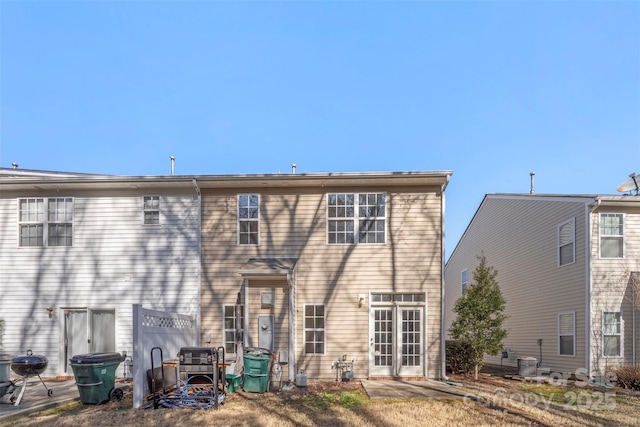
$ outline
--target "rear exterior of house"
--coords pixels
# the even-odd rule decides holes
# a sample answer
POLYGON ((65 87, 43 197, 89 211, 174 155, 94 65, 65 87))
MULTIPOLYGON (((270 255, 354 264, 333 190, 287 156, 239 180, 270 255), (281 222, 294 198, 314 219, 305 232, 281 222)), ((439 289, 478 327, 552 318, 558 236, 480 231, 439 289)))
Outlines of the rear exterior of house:
POLYGON ((335 367, 338 361, 352 363, 353 378, 441 378, 443 365, 442 315, 443 235, 444 195, 450 172, 422 172, 414 173, 306 174, 220 177, 203 177, 197 180, 202 192, 202 339, 204 343, 224 343, 228 357, 233 357, 239 342, 244 348, 257 347, 269 349, 281 363, 275 371, 285 381, 304 371, 310 381, 336 379, 340 373, 335 367))
POLYGON ((638 248, 638 198, 631 196, 525 195, 512 194, 494 194, 486 196, 448 261, 445 270, 445 328, 447 332, 455 316, 453 309, 456 301, 473 281, 473 272, 478 264, 477 256, 484 254, 488 264, 498 270, 497 279, 506 302, 508 336, 503 342, 505 353, 484 358, 486 363, 516 366, 520 358, 535 357, 539 367, 550 372, 562 372, 595 374, 617 365, 635 363, 634 337, 636 308, 629 297, 631 293, 629 284, 640 262, 638 248))
MULTIPOLYGON (((29 350, 47 357, 50 363, 43 376, 69 376, 73 374, 68 362, 73 355, 97 352, 132 352, 132 304, 195 315, 199 315, 199 198, 190 179, 130 178, 5 169, 0 171, 0 296, 0 316, 6 325, 0 343, 3 352, 19 356, 29 350)), ((119 375, 123 374, 124 364, 120 366, 119 375)))

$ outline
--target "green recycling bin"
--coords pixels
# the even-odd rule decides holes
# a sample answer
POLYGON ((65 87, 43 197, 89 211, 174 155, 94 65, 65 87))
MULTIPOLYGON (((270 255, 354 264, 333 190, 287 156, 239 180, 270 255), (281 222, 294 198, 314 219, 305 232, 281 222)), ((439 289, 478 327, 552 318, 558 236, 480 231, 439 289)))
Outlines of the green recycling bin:
POLYGON ((70 360, 71 365, 79 392, 81 401, 86 404, 100 404, 112 400, 121 400, 123 396, 122 390, 115 387, 115 371, 123 360, 124 362, 124 356, 116 352, 111 353, 93 353, 73 356, 70 360))
POLYGON ((244 357, 244 377, 243 390, 247 392, 265 393, 268 389, 269 379, 273 358, 272 352, 266 349, 260 348, 249 348, 245 350, 244 357))

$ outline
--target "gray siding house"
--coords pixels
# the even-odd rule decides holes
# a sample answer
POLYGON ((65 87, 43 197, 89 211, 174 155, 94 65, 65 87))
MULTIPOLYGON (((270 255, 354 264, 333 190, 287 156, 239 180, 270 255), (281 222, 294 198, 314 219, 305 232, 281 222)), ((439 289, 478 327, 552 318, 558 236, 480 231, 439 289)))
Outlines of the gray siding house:
POLYGON ((49 364, 44 376, 69 376, 73 374, 68 362, 72 355, 111 351, 132 353, 132 304, 138 303, 148 307, 199 316, 200 252, 200 197, 191 179, 176 177, 122 177, 5 169, 0 169, 0 315, 5 325, 0 341, 2 351, 17 355, 30 351, 47 356, 49 364))
POLYGON ((637 363, 640 332, 639 291, 640 273, 640 196, 509 194, 487 194, 445 266, 445 328, 447 333, 455 315, 453 307, 465 288, 472 285, 473 270, 478 266, 477 256, 484 254, 488 264, 498 269, 498 282, 506 301, 508 336, 503 343, 508 356, 485 356, 486 363, 516 366, 519 357, 536 357, 540 368, 555 372, 564 372, 596 375, 610 368, 637 363))

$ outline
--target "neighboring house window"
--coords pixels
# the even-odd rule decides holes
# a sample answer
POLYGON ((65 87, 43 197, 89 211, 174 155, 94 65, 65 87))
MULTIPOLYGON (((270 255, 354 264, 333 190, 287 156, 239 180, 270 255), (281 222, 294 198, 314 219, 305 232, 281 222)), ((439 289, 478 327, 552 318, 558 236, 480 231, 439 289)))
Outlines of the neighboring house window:
POLYGON ((575 220, 572 219, 563 223, 558 226, 558 254, 559 266, 563 266, 569 264, 575 263, 575 220))
POLYGON ((160 223, 160 200, 159 196, 144 196, 143 201, 144 220, 144 224, 148 224, 153 225, 160 223))
POLYGON ((257 245, 259 242, 259 206, 260 198, 258 194, 240 194, 238 197, 238 243, 241 245, 257 245))
POLYGON ((327 232, 329 244, 352 244, 356 243, 367 244, 385 243, 386 229, 386 193, 329 193, 327 197, 327 232))
POLYGON ((305 354, 324 354, 325 348, 325 306, 322 304, 309 304, 304 306, 304 344, 305 354))
POLYGON ((620 311, 604 311, 602 320, 603 332, 603 356, 622 356, 622 320, 620 311))
POLYGON ((463 269, 461 273, 461 286, 463 295, 467 290, 468 288, 468 279, 467 281, 468 276, 467 269, 463 269))
POLYGON ((558 345, 559 355, 575 356, 575 312, 558 313, 558 345))
POLYGON ((600 258, 624 258, 624 215, 621 213, 600 213, 600 258))
POLYGON ((244 305, 224 305, 224 346, 226 354, 235 354, 236 352, 237 344, 243 342, 242 332, 244 321, 244 305), (238 312, 236 312, 236 307, 238 308, 238 312))
POLYGON ((42 246, 72 246, 73 240, 73 198, 28 198, 19 200, 19 247, 42 246))

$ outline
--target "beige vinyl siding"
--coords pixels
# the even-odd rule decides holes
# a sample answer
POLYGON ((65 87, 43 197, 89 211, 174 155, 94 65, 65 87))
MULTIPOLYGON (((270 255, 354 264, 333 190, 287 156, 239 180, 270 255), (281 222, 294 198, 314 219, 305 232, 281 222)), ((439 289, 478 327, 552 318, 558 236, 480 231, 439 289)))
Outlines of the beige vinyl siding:
POLYGON ((61 372, 60 361, 64 356, 60 352, 64 308, 116 309, 116 351, 132 352, 132 304, 139 303, 146 307, 174 311, 198 316, 199 260, 199 203, 195 194, 161 194, 161 214, 160 225, 142 225, 142 196, 134 192, 102 195, 84 192, 64 193, 48 195, 54 197, 73 197, 74 205, 73 232, 73 247, 18 247, 17 202, 24 194, 11 195, 4 193, 0 203, 0 269, 2 276, 0 283, 0 315, 6 323, 2 349, 19 355, 29 349, 36 353, 45 354, 50 361, 45 376, 55 376, 61 372), (54 307, 53 318, 48 318, 47 307, 54 307))
POLYGON ((640 272, 640 208, 630 208, 602 207, 591 214, 592 224, 592 274, 593 278, 592 307, 594 318, 592 347, 593 357, 593 368, 600 371, 618 366, 631 364, 640 362, 637 349, 640 344, 640 333, 638 325, 640 321, 640 315, 637 310, 640 305, 640 289, 636 287, 636 317, 636 354, 634 359, 633 349, 633 312, 634 308, 633 299, 634 292, 633 283, 630 276, 631 272, 640 272), (625 233, 624 237, 625 249, 625 257, 617 259, 607 258, 603 259, 599 258, 599 214, 604 212, 619 213, 625 213, 625 233), (624 353, 622 357, 606 357, 602 356, 601 338, 602 334, 601 319, 603 310, 612 311, 623 311, 623 349, 624 353))
POLYGON ((295 275, 296 357, 297 361, 296 372, 304 368, 310 379, 336 379, 330 364, 344 354, 355 358, 355 376, 361 379, 368 376, 369 342, 369 292, 427 292, 427 376, 439 378, 441 365, 440 338, 440 305, 442 253, 441 240, 441 196, 429 188, 422 192, 407 188, 296 188, 288 190, 262 188, 254 190, 203 191, 202 207, 203 211, 202 243, 203 269, 202 296, 202 319, 203 333, 221 331, 220 310, 214 307, 233 303, 244 282, 238 271, 250 257, 298 257, 295 275), (383 192, 387 192, 387 232, 385 244, 327 245, 325 195, 332 192, 383 192), (261 194, 260 225, 260 246, 240 246, 236 244, 237 236, 236 195, 240 192, 261 194), (304 304, 326 304, 326 344, 324 356, 303 354, 304 304), (356 305, 358 293, 367 295, 366 304, 360 308, 356 305))
MULTIPOLYGON (((460 274, 463 269, 468 269, 468 284, 473 284, 473 272, 478 264, 477 256, 484 254, 488 265, 495 267, 498 272, 497 279, 506 302, 506 314, 510 317, 504 322, 509 334, 502 344, 509 352, 509 359, 501 361, 506 365, 516 366, 518 357, 532 356, 540 360, 540 350, 536 340, 542 338, 542 357, 541 366, 556 370, 573 370, 579 367, 585 367, 585 314, 587 286, 585 252, 585 204, 579 201, 575 202, 538 197, 487 196, 447 264, 445 278, 445 327, 447 332, 454 318, 453 308, 457 299, 461 296, 460 274), (572 357, 558 356, 558 312, 576 311, 576 356, 572 357), (557 226, 575 217, 576 231, 575 235, 576 263, 558 267, 558 247, 557 226)), ((484 358, 487 363, 501 364, 500 354, 484 358)))

